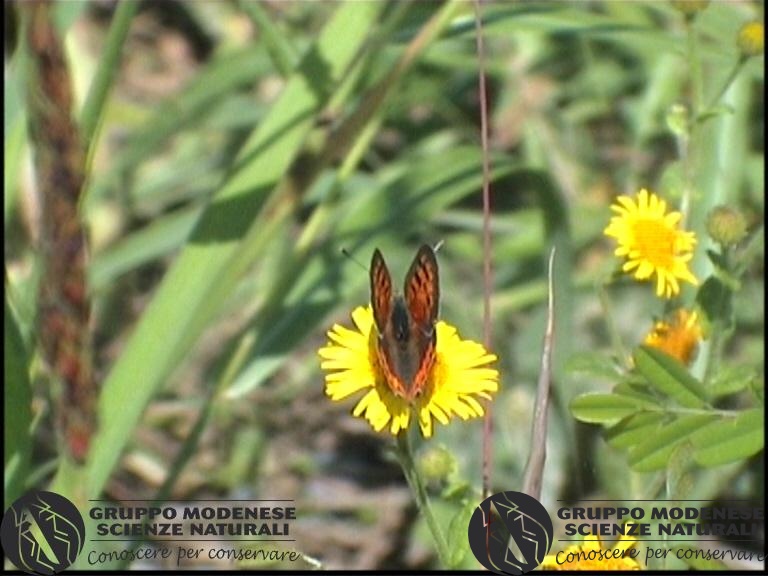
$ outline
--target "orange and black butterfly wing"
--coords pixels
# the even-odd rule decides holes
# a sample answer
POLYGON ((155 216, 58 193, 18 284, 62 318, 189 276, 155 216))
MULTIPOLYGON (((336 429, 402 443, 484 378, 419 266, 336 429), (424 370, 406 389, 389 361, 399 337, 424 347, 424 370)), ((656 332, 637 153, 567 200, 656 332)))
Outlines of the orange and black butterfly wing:
POLYGON ((375 323, 380 336, 383 334, 392 312, 392 282, 391 277, 385 262, 379 250, 377 248, 373 254, 370 269, 370 283, 371 301, 375 323))
POLYGON ((406 276, 404 289, 405 301, 411 321, 413 325, 411 332, 412 341, 411 345, 418 357, 418 367, 413 376, 408 393, 409 398, 413 398, 423 391, 433 367, 436 356, 436 343, 435 324, 437 320, 439 305, 439 277, 437 261, 434 252, 430 246, 424 244, 419 250, 406 276))
POLYGON ((395 336, 393 318, 397 307, 399 318, 402 305, 393 295, 392 283, 390 274, 381 253, 376 249, 373 255, 370 269, 371 297, 374 319, 378 335, 376 349, 380 368, 388 386, 393 393, 402 397, 408 396, 406 386, 400 373, 403 367, 401 363, 400 344, 395 336))
POLYGON ((417 328, 421 328, 426 333, 431 333, 438 316, 439 300, 439 278, 437 261, 434 252, 430 246, 422 244, 406 276, 404 289, 405 299, 410 315, 417 328))

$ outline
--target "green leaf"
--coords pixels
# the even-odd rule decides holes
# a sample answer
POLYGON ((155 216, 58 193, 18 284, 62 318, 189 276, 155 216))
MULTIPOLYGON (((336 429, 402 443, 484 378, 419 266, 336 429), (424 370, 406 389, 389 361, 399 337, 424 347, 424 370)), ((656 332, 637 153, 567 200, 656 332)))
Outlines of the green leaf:
POLYGON ((712 378, 709 384, 710 393, 713 398, 717 398, 738 393, 749 388, 750 384, 757 379, 756 373, 744 366, 728 365, 721 365, 717 373, 712 378))
POLYGON ((119 4, 115 8, 115 12, 106 41, 100 52, 99 64, 82 110, 80 124, 82 140, 87 150, 89 148, 97 131, 97 127, 102 116, 115 77, 120 70, 120 61, 123 48, 133 17, 138 9, 138 3, 128 2, 119 4))
MULTIPOLYGON (((4 160, 4 219, 7 225, 13 212, 17 197, 19 193, 19 179, 23 165, 24 154, 27 144, 27 124, 25 114, 19 113, 16 117, 6 120, 4 149, 5 153, 4 160)), ((15 90, 6 87, 6 100, 15 94, 15 90)), ((6 78, 8 85, 13 83, 13 78, 6 78)), ((12 71, 5 72, 10 75, 12 71)))
POLYGON ((472 515, 477 506, 477 502, 467 501, 456 514, 451 521, 447 533, 447 542, 450 555, 448 559, 449 567, 454 568, 461 564, 470 549, 467 535, 469 523, 472 515))
POLYGON ((765 384, 763 379, 755 379, 750 382, 750 390, 755 396, 758 400, 761 406, 764 405, 764 397, 765 389, 764 384, 765 384))
POLYGON ((600 424, 613 423, 645 409, 651 409, 659 406, 636 397, 614 394, 589 393, 576 397, 570 404, 570 411, 576 419, 583 422, 600 424))
POLYGON ((260 38, 274 62, 277 69, 283 77, 287 77, 293 69, 298 60, 296 51, 289 40, 289 36, 281 29, 280 24, 271 17, 261 3, 245 0, 241 0, 240 5, 246 15, 252 19, 259 32, 260 38))
POLYGON ((27 476, 27 472, 30 459, 31 443, 30 426, 32 421, 31 406, 31 394, 28 369, 28 356, 13 314, 6 298, 5 303, 4 333, 5 337, 4 356, 4 373, 5 391, 4 414, 5 418, 4 425, 5 438, 4 443, 4 488, 5 492, 4 501, 6 509, 22 494, 27 476))
POLYGON ((650 385, 673 399, 682 406, 690 408, 703 408, 706 404, 706 394, 703 386, 700 382, 690 375, 686 368, 678 361, 660 350, 646 346, 641 346, 634 354, 635 364, 639 372, 650 385))
POLYGON ((631 375, 627 378, 613 387, 613 393, 637 398, 641 400, 657 404, 660 402, 660 396, 656 391, 651 389, 645 381, 641 378, 637 378, 637 375, 631 375))
POLYGON ((695 414, 681 417, 667 425, 657 428, 654 434, 650 436, 630 450, 629 457, 630 465, 633 470, 640 472, 648 472, 666 467, 669 459, 677 447, 688 440, 692 434, 713 421, 717 416, 713 414, 695 414))
POLYGON ((644 440, 657 431, 664 421, 670 417, 661 412, 640 412, 632 415, 622 420, 606 432, 606 440, 612 446, 618 448, 628 448, 633 446, 644 440))
POLYGON ((726 271, 729 267, 727 258, 722 254, 714 250, 707 250, 706 253, 712 263, 719 272, 726 271))
POLYGON ((231 399, 243 396, 262 384, 291 358, 291 353, 307 335, 303 330, 296 330, 296 326, 303 324, 317 325, 333 306, 333 302, 327 301, 319 303, 305 301, 292 306, 280 307, 281 314, 270 313, 269 330, 258 335, 248 355, 252 358, 227 390, 226 398, 231 399))
POLYGON ((764 414, 762 409, 752 409, 741 413, 734 417, 727 417, 711 424, 695 433, 691 439, 695 449, 694 458, 701 466, 716 466, 750 457, 764 448, 764 414))
POLYGON ((711 119, 717 118, 718 116, 729 115, 733 114, 734 108, 725 104, 721 104, 710 108, 705 110, 696 117, 696 123, 703 123, 711 119))
POLYGON ((728 327, 733 324, 733 293, 728 286, 715 276, 710 276, 704 283, 698 291, 696 298, 696 303, 704 312, 710 323, 728 327))
POLYGON ((93 291, 97 292, 110 286, 120 275, 157 259, 179 248, 189 235, 200 216, 201 209, 194 207, 171 213, 126 236, 104 251, 95 255, 88 269, 89 285, 93 291))
POLYGON ((605 380, 614 381, 621 377, 621 372, 618 368, 613 360, 605 354, 596 352, 580 352, 572 355, 567 361, 565 367, 566 371, 576 374, 582 374, 605 380))

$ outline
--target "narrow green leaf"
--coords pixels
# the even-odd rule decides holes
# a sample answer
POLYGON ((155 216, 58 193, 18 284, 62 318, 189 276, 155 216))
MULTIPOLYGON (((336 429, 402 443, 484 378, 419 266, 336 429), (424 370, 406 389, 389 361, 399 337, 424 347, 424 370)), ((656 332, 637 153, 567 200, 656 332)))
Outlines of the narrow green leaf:
POLYGON ((695 121, 698 123, 703 123, 711 119, 715 118, 719 116, 730 115, 734 113, 734 107, 722 104, 705 110, 696 117, 695 121))
MULTIPOLYGON (((390 179, 382 190, 375 194, 359 195, 351 200, 350 207, 344 219, 337 224, 334 230, 337 236, 355 236, 370 237, 371 229, 386 228, 391 234, 412 230, 415 224, 423 225, 425 219, 451 203, 468 195, 468 191, 476 190, 477 171, 481 164, 480 154, 476 147, 456 146, 438 155, 425 153, 411 162, 402 172, 406 175, 390 179), (393 204, 392 198, 398 198, 393 204)), ((494 169, 494 178, 500 178, 510 173, 514 167, 509 164, 494 169)))
POLYGON ((249 354, 253 358, 236 379, 226 393, 226 398, 235 398, 245 395, 261 384, 284 365, 291 358, 290 353, 306 336, 308 330, 296 330, 297 326, 316 326, 334 306, 336 302, 326 301, 317 303, 305 301, 291 306, 277 308, 281 313, 271 313, 269 321, 264 323, 268 328, 260 332, 249 354))
POLYGON ((267 13, 266 9, 261 3, 248 0, 241 0, 240 6, 248 16, 253 20, 264 43, 279 72, 283 77, 287 77, 293 69, 298 59, 296 53, 285 32, 280 29, 278 23, 267 13))
POLYGON ((125 2, 116 4, 115 12, 104 47, 100 53, 99 64, 82 110, 80 123, 82 140, 86 150, 90 149, 92 140, 96 134, 97 128, 102 116, 105 105, 116 75, 121 68, 120 61, 123 45, 135 13, 139 6, 138 2, 125 2))
POLYGON ((734 417, 727 417, 711 424, 695 433, 691 439, 695 449, 694 458, 701 466, 716 466, 750 457, 764 448, 764 412, 760 409, 752 409, 741 413, 734 417))
POLYGON ((644 440, 656 432, 663 423, 669 417, 662 412, 640 412, 632 415, 622 420, 616 425, 610 428, 606 434, 606 440, 612 446, 618 448, 629 448, 644 440))
POLYGON ((4 509, 8 508, 23 492, 30 458, 31 445, 30 426, 32 421, 31 406, 31 394, 28 370, 28 356, 13 314, 6 298, 4 299, 4 333, 5 337, 4 358, 4 381, 5 385, 4 420, 4 455, 4 509))
POLYGON ((629 461, 632 469, 639 472, 646 472, 664 468, 676 448, 682 443, 688 440, 693 433, 710 423, 718 417, 714 414, 695 414, 681 417, 667 425, 657 428, 656 432, 630 450, 629 461))
POLYGON ((570 411, 577 420, 588 423, 603 424, 611 424, 645 409, 651 409, 657 406, 652 403, 647 402, 635 397, 613 394, 588 393, 577 397, 570 403, 570 411))
MULTIPOLYGON (((23 165, 22 161, 27 142, 27 124, 25 114, 19 113, 15 118, 6 121, 4 149, 5 153, 4 162, 4 220, 7 224, 12 214, 19 191, 19 177, 23 165)), ((12 90, 6 87, 6 100, 9 93, 16 93, 12 90)))
POLYGON ((652 386, 676 401, 682 406, 690 408, 701 408, 705 406, 706 393, 702 384, 692 376, 682 364, 660 350, 646 346, 642 346, 635 351, 634 358, 638 371, 646 380, 652 386))
POLYGON ((88 270, 89 287, 96 292, 100 291, 121 275, 168 254, 183 245, 200 216, 201 209, 195 207, 169 214, 141 229, 126 236, 103 252, 96 254, 88 270))

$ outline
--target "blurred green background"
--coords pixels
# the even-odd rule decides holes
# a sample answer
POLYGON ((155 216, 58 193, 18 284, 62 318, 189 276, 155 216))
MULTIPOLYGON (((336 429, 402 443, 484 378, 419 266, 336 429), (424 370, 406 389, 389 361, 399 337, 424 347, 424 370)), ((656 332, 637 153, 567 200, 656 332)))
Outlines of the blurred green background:
MULTIPOLYGON (((6 504, 25 489, 52 485, 91 498, 294 498, 298 511, 295 548, 330 569, 436 568, 434 549, 390 451, 391 440, 350 415, 354 400, 334 405, 324 395, 317 350, 333 322, 349 324, 349 311, 368 300, 368 262, 375 246, 383 251, 398 286, 419 244, 441 242, 441 315, 466 338, 483 340, 482 181, 474 10, 470 2, 198 2, 57 2, 57 24, 65 38, 83 131, 90 134, 88 180, 80 208, 91 237, 88 277, 93 305, 94 354, 100 421, 88 463, 82 471, 58 464, 52 384, 36 353, 39 214, 25 117, 25 76, 13 39, 6 41, 5 135, 6 399, 6 504), (94 100, 93 77, 106 69, 114 74, 94 100), (28 464, 8 471, 9 452, 28 464)), ((500 357, 501 389, 494 401, 494 490, 519 489, 525 463, 546 311, 546 258, 557 246, 554 390, 542 502, 549 508, 586 498, 638 498, 653 476, 631 473, 623 453, 604 444, 597 427, 577 424, 567 410, 574 395, 610 389, 610 382, 568 369, 576 359, 611 354, 610 330, 615 328, 627 348, 636 347, 664 309, 649 286, 623 281, 611 288, 611 315, 598 295, 618 265, 603 234, 614 197, 649 187, 675 206, 693 189, 686 227, 700 235, 693 270, 701 277, 711 273, 703 224, 709 208, 724 203, 742 210, 751 231, 762 230, 764 204, 764 57, 747 60, 686 150, 666 122, 673 104, 705 111, 741 57, 735 40, 742 24, 763 16, 760 2, 713 2, 690 20, 668 2, 484 2, 492 177, 492 350, 500 357)), ((445 446, 457 461, 459 471, 433 490, 439 515, 448 524, 467 501, 475 506, 480 482, 482 423, 478 420, 439 426, 419 454, 445 446)), ((764 252, 761 241, 735 298, 736 326, 725 351, 730 363, 764 375, 764 252)), ((697 475, 689 490, 698 498, 742 498, 764 503, 762 452, 752 460, 697 475)), ((6 2, 7 30, 13 31, 13 8, 6 2)), ((478 568, 470 554, 462 566, 478 568)))

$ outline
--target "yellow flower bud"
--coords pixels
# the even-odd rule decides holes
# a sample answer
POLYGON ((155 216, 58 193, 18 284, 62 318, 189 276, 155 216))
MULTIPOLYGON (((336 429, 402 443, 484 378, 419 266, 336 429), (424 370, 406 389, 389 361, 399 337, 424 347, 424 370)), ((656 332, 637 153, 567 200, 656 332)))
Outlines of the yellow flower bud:
POLYGON ((739 49, 744 56, 748 57, 760 55, 764 52, 764 27, 763 23, 756 21, 752 21, 742 26, 738 34, 737 42, 739 49))

